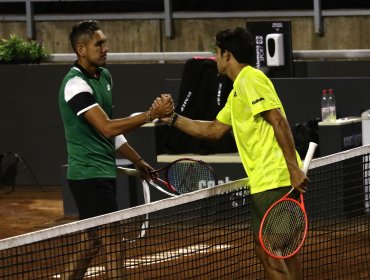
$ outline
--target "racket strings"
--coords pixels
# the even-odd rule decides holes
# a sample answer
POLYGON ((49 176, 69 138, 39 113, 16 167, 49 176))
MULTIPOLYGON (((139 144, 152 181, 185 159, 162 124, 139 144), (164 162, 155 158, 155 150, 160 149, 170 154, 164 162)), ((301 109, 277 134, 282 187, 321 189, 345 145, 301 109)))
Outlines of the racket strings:
POLYGON ((266 249, 273 255, 284 257, 293 254, 300 246, 303 240, 306 221, 305 216, 298 203, 291 200, 284 200, 273 207, 265 218, 262 228, 262 241, 266 249))
POLYGON ((170 168, 167 173, 167 178, 170 184, 175 187, 176 190, 181 193, 186 193, 208 187, 211 185, 215 186, 215 178, 213 174, 209 168, 203 164, 197 162, 191 161, 187 162, 185 161, 174 163, 170 168))

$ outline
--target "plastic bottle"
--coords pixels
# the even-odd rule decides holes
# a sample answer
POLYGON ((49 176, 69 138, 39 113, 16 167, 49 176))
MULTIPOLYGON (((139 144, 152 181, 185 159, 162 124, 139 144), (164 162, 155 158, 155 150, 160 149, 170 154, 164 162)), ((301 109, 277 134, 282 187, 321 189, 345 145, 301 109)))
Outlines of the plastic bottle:
POLYGON ((329 109, 330 115, 329 121, 331 122, 335 122, 336 120, 336 102, 335 98, 334 91, 333 89, 329 89, 328 102, 329 109))
POLYGON ((330 111, 328 101, 328 97, 327 90, 325 89, 322 90, 321 105, 321 110, 322 122, 329 122, 330 120, 330 111))

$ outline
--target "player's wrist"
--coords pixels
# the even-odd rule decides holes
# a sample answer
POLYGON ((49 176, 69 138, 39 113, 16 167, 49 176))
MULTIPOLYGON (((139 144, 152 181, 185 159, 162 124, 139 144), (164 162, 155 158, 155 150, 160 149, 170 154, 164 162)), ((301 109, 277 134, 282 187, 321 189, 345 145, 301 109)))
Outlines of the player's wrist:
POLYGON ((151 111, 152 107, 151 106, 147 112, 147 121, 145 122, 150 123, 154 120, 153 119, 152 112, 151 111))
POLYGON ((174 112, 171 116, 169 120, 168 125, 172 127, 173 126, 174 126, 179 116, 178 114, 174 112))
POLYGON ((139 158, 131 163, 135 164, 133 165, 135 165, 144 159, 140 158, 139 158))

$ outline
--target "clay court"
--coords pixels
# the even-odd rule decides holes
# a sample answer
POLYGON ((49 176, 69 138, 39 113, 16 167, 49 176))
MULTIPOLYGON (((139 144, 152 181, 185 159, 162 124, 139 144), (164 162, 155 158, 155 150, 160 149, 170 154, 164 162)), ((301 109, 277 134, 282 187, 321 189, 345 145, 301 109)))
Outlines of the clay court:
POLYGON ((13 192, 11 188, 2 186, 0 189, 0 239, 1 239, 42 229, 61 224, 75 220, 75 217, 64 217, 62 195, 62 188, 57 186, 45 186, 41 187, 33 186, 17 186, 13 192))

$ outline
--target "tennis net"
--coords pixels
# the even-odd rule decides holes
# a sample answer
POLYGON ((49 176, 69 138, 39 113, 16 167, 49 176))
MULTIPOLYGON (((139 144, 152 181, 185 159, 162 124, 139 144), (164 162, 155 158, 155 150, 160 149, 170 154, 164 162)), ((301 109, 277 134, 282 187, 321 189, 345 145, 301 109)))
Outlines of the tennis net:
MULTIPOLYGON (((86 220, 76 222, 18 236, 0 240, 0 279, 179 279, 264 279, 263 268, 255 257, 252 231, 250 222, 249 193, 246 178, 192 193, 166 199, 86 220), (86 274, 82 268, 88 266, 86 274)), ((308 174, 311 183, 305 197, 305 202, 309 218, 309 230, 306 242, 301 253, 305 279, 370 279, 370 273, 370 146, 365 146, 348 151, 313 160, 308 174)))

